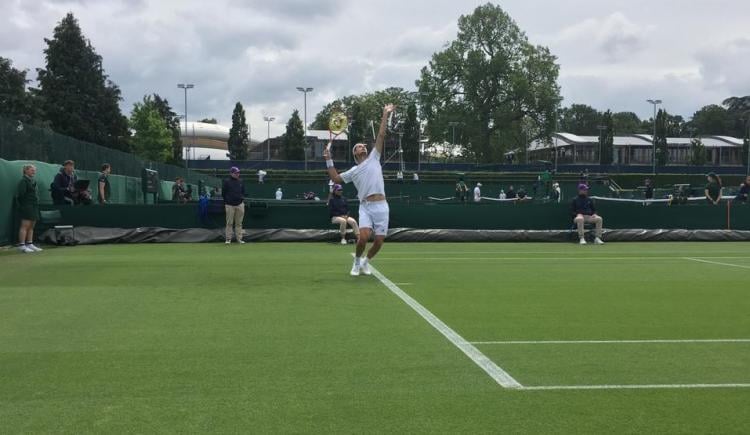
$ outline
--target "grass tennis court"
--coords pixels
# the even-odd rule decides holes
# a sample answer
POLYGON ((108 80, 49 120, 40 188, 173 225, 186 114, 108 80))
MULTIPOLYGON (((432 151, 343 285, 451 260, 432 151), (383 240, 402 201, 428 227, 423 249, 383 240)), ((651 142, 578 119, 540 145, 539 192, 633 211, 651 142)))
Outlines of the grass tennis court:
POLYGON ((305 432, 328 433, 378 432, 645 433, 748 433, 750 426, 750 249, 743 243, 628 243, 584 247, 568 244, 391 244, 373 262, 379 276, 350 278, 351 248, 324 244, 170 245, 116 245, 50 249, 40 254, 0 253, 0 420, 3 432, 305 432), (475 362, 479 354, 518 384, 506 389, 475 362), (424 315, 451 329, 441 333, 424 315), (460 349, 476 349, 474 361, 460 349))

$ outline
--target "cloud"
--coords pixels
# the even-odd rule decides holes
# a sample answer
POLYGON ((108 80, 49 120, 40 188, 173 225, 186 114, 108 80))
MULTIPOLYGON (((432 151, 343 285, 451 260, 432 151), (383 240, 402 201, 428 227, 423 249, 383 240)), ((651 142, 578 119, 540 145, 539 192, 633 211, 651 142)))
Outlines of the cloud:
POLYGON ((700 65, 700 73, 704 81, 704 87, 713 90, 723 90, 730 96, 738 96, 750 94, 750 77, 747 73, 750 69, 750 38, 739 38, 724 43, 706 47, 698 51, 696 58, 700 65))
POLYGON ((581 22, 563 29, 559 35, 560 42, 577 46, 585 50, 595 49, 597 55, 603 56, 609 62, 618 62, 627 60, 639 51, 646 47, 646 41, 653 28, 637 24, 632 21, 624 14, 620 12, 615 12, 602 18, 589 18, 581 22))

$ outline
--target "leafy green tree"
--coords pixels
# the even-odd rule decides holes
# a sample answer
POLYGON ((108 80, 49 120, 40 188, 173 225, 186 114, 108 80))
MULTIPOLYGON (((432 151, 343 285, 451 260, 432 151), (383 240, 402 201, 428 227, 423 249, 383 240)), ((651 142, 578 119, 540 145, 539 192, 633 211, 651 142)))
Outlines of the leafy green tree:
POLYGON ((734 120, 732 115, 726 108, 716 105, 708 105, 695 112, 689 124, 690 133, 697 136, 702 135, 732 135, 734 120))
POLYGON ((299 115, 298 109, 294 111, 287 124, 282 147, 282 154, 285 160, 304 160, 305 156, 305 140, 303 123, 299 115))
POLYGON ((668 119, 669 115, 663 110, 659 110, 656 119, 656 134, 655 138, 656 148, 656 162, 658 166, 665 166, 668 162, 668 147, 667 143, 668 119))
POLYGON ((10 59, 0 57, 0 116, 27 123, 34 120, 33 110, 32 97, 27 91, 26 86, 29 81, 26 77, 26 71, 14 68, 10 59))
POLYGON ((148 160, 158 162, 165 162, 171 157, 172 151, 172 135, 167 125, 150 97, 144 97, 143 102, 135 103, 130 120, 130 127, 135 131, 131 141, 132 146, 135 153, 148 160))
POLYGON ((218 124, 218 122, 216 118, 204 118, 197 122, 199 122, 209 124, 218 124))
POLYGON ((567 108, 563 108, 560 112, 560 119, 558 125, 561 132, 569 133, 577 135, 590 136, 594 136, 598 135, 598 126, 600 126, 602 121, 602 114, 597 110, 590 106, 582 104, 574 104, 567 108))
POLYGON ((617 112, 612 115, 614 130, 618 135, 624 135, 648 133, 648 129, 644 129, 643 123, 635 113, 631 112, 617 112))
POLYGON ((403 157, 406 162, 414 162, 418 161, 419 147, 420 129, 417 106, 412 103, 407 107, 406 114, 406 118, 404 122, 402 131, 403 133, 402 141, 403 157))
POLYGON ((351 105, 350 108, 349 137, 351 144, 366 143, 368 124, 368 120, 363 110, 361 105, 358 101, 354 101, 351 105))
POLYGON ((420 78, 417 82, 421 107, 427 123, 427 132, 433 141, 448 141, 449 122, 462 122, 464 126, 461 144, 479 162, 504 161, 504 150, 523 148, 528 142, 524 138, 531 134, 533 138, 549 138, 555 126, 555 113, 561 99, 557 82, 559 67, 548 48, 531 44, 524 33, 501 7, 489 3, 476 8, 473 14, 459 17, 457 38, 443 50, 434 54, 428 65, 422 69, 420 78))
POLYGON ((150 97, 153 103, 153 104, 170 131, 172 138, 172 148, 171 157, 167 160, 169 163, 178 164, 183 161, 183 148, 181 138, 181 129, 180 120, 178 116, 171 107, 167 99, 163 98, 157 94, 154 94, 150 97))
POLYGON ((128 140, 129 134, 127 119, 121 112, 119 105, 121 98, 120 89, 108 79, 102 66, 102 58, 96 52, 90 42, 83 35, 75 17, 69 12, 55 28, 52 39, 45 39, 47 46, 44 50, 46 63, 46 67, 38 70, 39 89, 37 93, 44 116, 53 130, 79 139, 122 150, 129 150, 128 140))
POLYGON ((707 158, 707 154, 706 149, 702 141, 698 138, 691 139, 691 145, 690 164, 697 166, 702 166, 706 164, 707 158))
POLYGON ((229 133, 228 144, 229 158, 234 161, 243 160, 247 160, 249 151, 249 129, 246 121, 246 117, 244 109, 241 103, 237 102, 233 111, 232 118, 232 126, 229 133))
POLYGON ((601 154, 600 160, 603 165, 607 165, 612 164, 614 155, 614 124, 612 112, 608 109, 602 116, 602 123, 605 128, 601 133, 601 154))
POLYGON ((395 104, 396 108, 395 116, 398 122, 405 122, 408 105, 416 103, 415 94, 398 87, 392 87, 383 90, 359 95, 351 95, 336 100, 326 105, 317 115, 309 128, 319 130, 327 130, 330 117, 334 110, 343 111, 352 121, 356 121, 361 117, 354 117, 355 108, 364 116, 360 119, 365 127, 362 131, 368 130, 371 122, 379 123, 384 104, 395 104))

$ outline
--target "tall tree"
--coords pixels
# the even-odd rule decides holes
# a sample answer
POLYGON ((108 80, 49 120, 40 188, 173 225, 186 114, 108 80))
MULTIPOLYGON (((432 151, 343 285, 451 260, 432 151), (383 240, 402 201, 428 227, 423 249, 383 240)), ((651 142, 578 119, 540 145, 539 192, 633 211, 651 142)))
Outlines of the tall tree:
POLYGON ((153 94, 151 98, 153 104, 170 131, 172 139, 172 144, 171 157, 167 160, 169 163, 178 164, 183 161, 183 149, 181 137, 181 129, 179 116, 172 109, 167 99, 163 98, 157 94, 153 94))
POLYGON ((690 165, 701 166, 705 165, 707 160, 707 156, 706 149, 701 139, 697 138, 693 138, 691 141, 690 152, 690 165))
POLYGON ((602 116, 602 123, 605 128, 601 133, 601 154, 600 160, 603 165, 607 165, 612 164, 614 156, 614 125, 612 112, 608 109, 602 116))
POLYGON ((233 111, 232 118, 232 126, 229 133, 228 146, 229 156, 230 160, 236 161, 239 160, 247 160, 249 151, 249 129, 246 121, 246 117, 244 109, 241 103, 237 102, 233 111))
POLYGON ((407 108, 406 113, 406 118, 403 124, 402 132, 403 134, 402 141, 403 157, 406 162, 414 162, 418 161, 419 149, 420 128, 417 108, 416 104, 411 103, 407 108))
POLYGON ((560 119, 558 124, 560 131, 577 135, 590 136, 596 136, 598 133, 598 128, 602 122, 602 114, 597 110, 590 106, 582 104, 574 104, 567 108, 563 108, 560 112, 560 119))
POLYGON ((29 81, 26 77, 26 71, 14 68, 10 59, 0 57, 0 116, 27 123, 32 121, 35 117, 32 112, 34 106, 31 101, 31 95, 27 91, 26 86, 29 81))
POLYGON ((666 111, 659 109, 656 119, 656 134, 655 138, 656 148, 656 162, 658 166, 665 166, 668 162, 668 146, 667 142, 668 132, 668 118, 669 116, 666 111))
POLYGON ((723 101, 723 104, 733 116, 734 120, 733 136, 744 138, 743 153, 742 151, 743 164, 750 165, 750 137, 750 95, 741 97, 730 97, 723 101))
POLYGON ((648 133, 648 130, 643 128, 643 123, 635 113, 631 112, 617 112, 612 115, 614 130, 618 135, 626 135, 648 133))
POLYGON ((461 145, 480 162, 504 161, 505 148, 517 149, 526 146, 526 141, 518 138, 549 138, 555 127, 555 113, 561 99, 557 82, 559 68, 554 57, 546 47, 532 45, 511 17, 499 6, 488 3, 476 8, 473 14, 459 17, 457 38, 442 51, 435 53, 427 66, 422 69, 420 78, 417 82, 419 97, 427 125, 427 131, 433 141, 446 141, 450 130, 448 126, 450 122, 462 122, 465 127, 461 145))
POLYGON ((166 162, 172 155, 172 135, 165 121, 154 104, 154 100, 147 96, 141 102, 135 103, 131 116, 130 125, 134 132, 131 142, 134 152, 146 159, 157 162, 166 162))
POLYGON ((282 154, 285 160, 304 160, 305 156, 305 140, 303 123, 299 115, 298 109, 294 111, 287 124, 282 147, 282 154))
POLYGON ((350 109, 349 136, 350 142, 353 144, 362 143, 366 143, 368 124, 368 120, 363 110, 361 105, 358 101, 354 101, 351 105, 350 109))
POLYGON ((120 89, 109 80, 102 67, 102 58, 97 54, 89 40, 85 38, 75 17, 69 12, 55 28, 52 39, 45 39, 47 46, 44 50, 47 68, 37 70, 39 86, 38 94, 42 110, 52 129, 75 138, 122 150, 129 150, 128 141, 129 131, 126 117, 122 115, 119 105, 121 98, 120 89))
POLYGON ((734 121, 730 112, 723 107, 716 105, 708 105, 695 112, 689 124, 689 130, 691 134, 695 136, 704 135, 733 135, 733 130, 732 132, 734 121))
POLYGON ((342 111, 351 119, 356 120, 354 113, 355 108, 359 110, 364 116, 363 122, 369 127, 370 121, 379 122, 384 104, 393 104, 397 107, 395 114, 396 120, 400 123, 405 121, 407 109, 410 104, 416 103, 416 97, 414 93, 406 91, 402 88, 398 87, 391 87, 379 91, 357 95, 351 95, 336 100, 328 104, 316 115, 314 120, 310 127, 311 129, 324 130, 328 128, 328 121, 334 110, 342 111))

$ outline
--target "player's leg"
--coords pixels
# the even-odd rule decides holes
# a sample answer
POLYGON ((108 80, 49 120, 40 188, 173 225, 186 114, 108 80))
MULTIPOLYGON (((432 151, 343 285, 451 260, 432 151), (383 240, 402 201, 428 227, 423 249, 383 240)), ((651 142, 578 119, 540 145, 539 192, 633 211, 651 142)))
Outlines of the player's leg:
POLYGON ((357 239, 359 236, 359 227, 355 219, 350 217, 347 220, 347 221, 349 225, 352 229, 354 234, 357 239))
POLYGON ((341 236, 342 239, 345 238, 346 230, 346 226, 347 224, 346 219, 343 218, 338 216, 334 216, 336 217, 332 217, 331 222, 332 224, 340 226, 339 227, 339 232, 341 236))
POLYGON ((389 205, 384 201, 371 207, 369 211, 373 224, 373 231, 375 235, 374 241, 369 250, 366 258, 361 263, 361 272, 366 275, 370 275, 369 261, 374 258, 381 249, 388 231, 389 221, 389 205))
POLYGON ((30 221, 23 219, 20 222, 18 236, 18 249, 22 252, 26 253, 31 251, 26 247, 26 243, 29 226, 30 221))
POLYGON ((598 244, 602 244, 604 243, 601 239, 603 231, 603 219, 602 216, 590 217, 590 222, 594 223, 595 227, 595 243, 598 244))
POLYGON ((579 214, 574 218, 574 222, 577 227, 577 230, 579 238, 580 244, 586 244, 585 239, 585 231, 584 226, 585 220, 583 215, 579 214))
POLYGON ((225 243, 230 245, 232 238, 234 223, 234 217, 235 215, 234 211, 233 206, 229 205, 225 205, 226 224, 225 233, 225 243))
POLYGON ((382 247, 384 243, 385 239, 385 235, 376 235, 367 255, 368 261, 375 257, 382 247))
POLYGON ((235 225, 234 230, 237 241, 242 244, 245 243, 243 239, 243 225, 245 210, 244 206, 244 202, 236 207, 234 221, 235 225))

